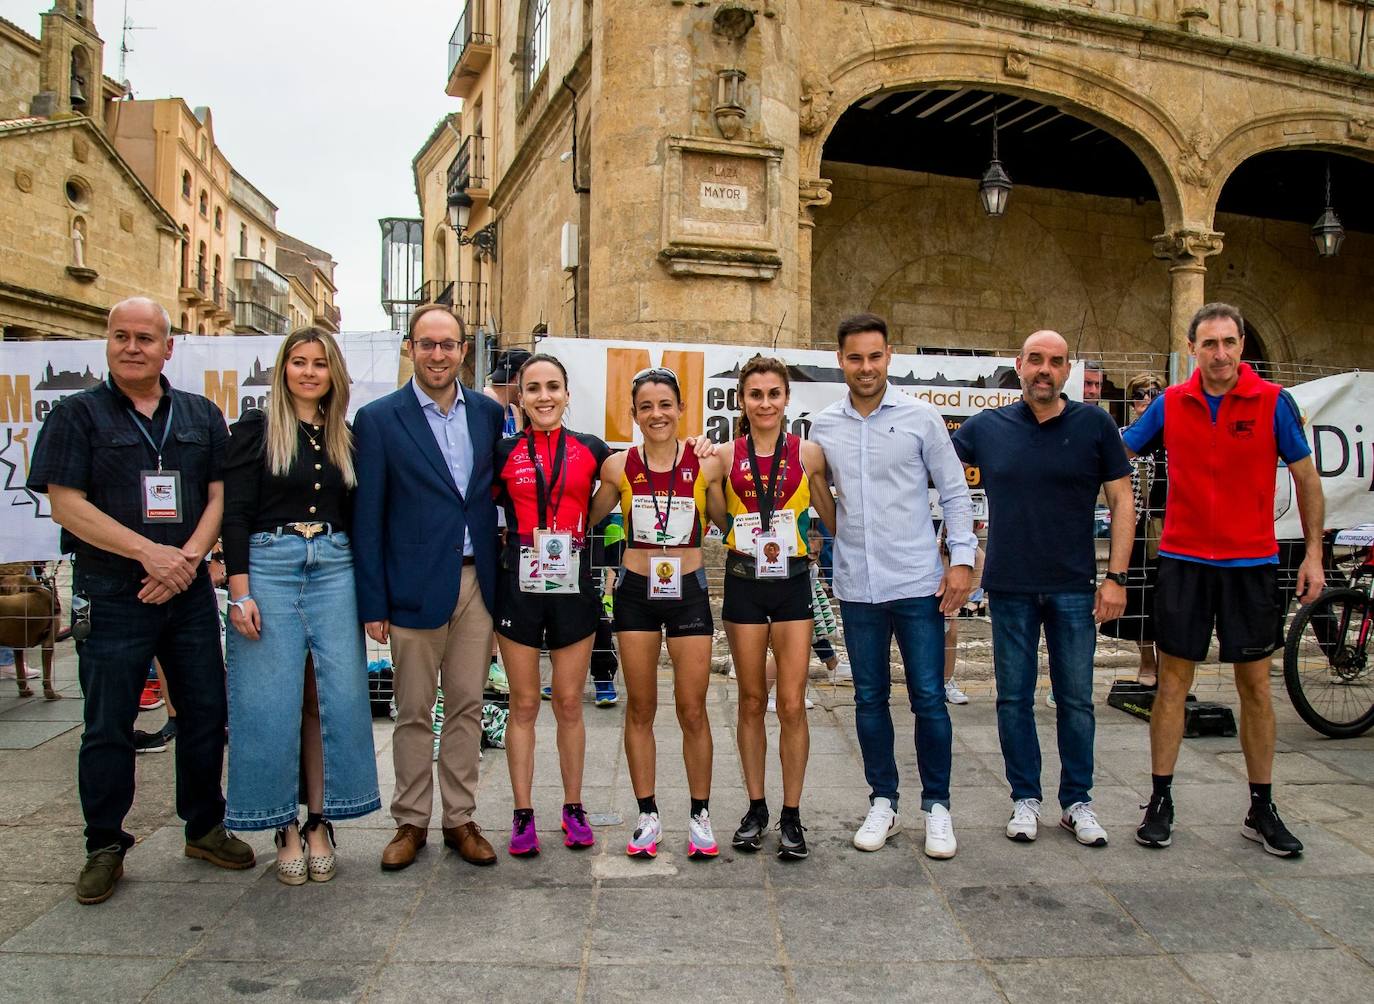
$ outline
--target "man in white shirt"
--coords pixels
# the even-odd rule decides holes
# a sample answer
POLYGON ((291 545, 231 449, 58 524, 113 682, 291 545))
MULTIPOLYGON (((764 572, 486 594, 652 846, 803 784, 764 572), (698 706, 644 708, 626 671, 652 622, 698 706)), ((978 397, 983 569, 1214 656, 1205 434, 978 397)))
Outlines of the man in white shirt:
POLYGON ((925 819, 925 854, 937 858, 953 857, 957 847, 949 809, 952 731, 943 689, 945 618, 956 616, 969 592, 976 548, 971 503, 965 476, 941 415, 933 407, 893 388, 886 380, 892 353, 884 319, 869 313, 846 318, 838 327, 838 357, 850 393, 815 416, 810 438, 822 447, 837 496, 833 502, 823 491, 812 500, 826 525, 835 527, 833 591, 839 600, 854 683, 857 733, 870 789, 870 812, 853 840, 858 849, 876 851, 900 828, 893 724, 890 712, 890 649, 894 635, 902 656, 911 706, 917 720, 915 740, 925 819), (928 504, 928 485, 935 484, 946 521, 950 566, 943 568, 928 504))

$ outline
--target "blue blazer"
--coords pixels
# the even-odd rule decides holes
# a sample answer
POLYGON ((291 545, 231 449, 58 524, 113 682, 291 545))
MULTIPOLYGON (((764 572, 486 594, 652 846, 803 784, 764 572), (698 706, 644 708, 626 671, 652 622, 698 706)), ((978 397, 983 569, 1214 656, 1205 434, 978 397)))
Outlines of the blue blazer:
POLYGON ((499 403, 464 386, 464 409, 474 457, 469 483, 456 486, 410 383, 359 410, 354 421, 357 485, 354 497, 352 535, 358 614, 363 623, 386 620, 400 627, 426 630, 441 627, 451 618, 459 598, 465 530, 470 532, 480 590, 488 611, 495 611, 498 552, 496 508, 492 492, 494 448, 502 436, 503 416, 499 403))

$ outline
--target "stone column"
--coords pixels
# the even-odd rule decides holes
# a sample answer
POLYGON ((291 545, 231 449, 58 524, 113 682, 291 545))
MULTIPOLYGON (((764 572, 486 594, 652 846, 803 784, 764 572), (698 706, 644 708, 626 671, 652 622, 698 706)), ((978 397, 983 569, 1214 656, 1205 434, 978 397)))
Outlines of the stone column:
POLYGON ((1187 330, 1193 315, 1205 303, 1204 284, 1206 258, 1221 253, 1223 233, 1211 231, 1179 228, 1153 238, 1153 252, 1155 257, 1172 263, 1169 267, 1171 287, 1170 351, 1188 356, 1187 330))
POLYGON ((812 210, 829 204, 832 198, 829 179, 802 179, 799 185, 799 201, 797 251, 797 297, 798 319, 797 333, 799 344, 805 347, 812 347, 814 343, 811 328, 812 294, 812 240, 814 225, 812 210))

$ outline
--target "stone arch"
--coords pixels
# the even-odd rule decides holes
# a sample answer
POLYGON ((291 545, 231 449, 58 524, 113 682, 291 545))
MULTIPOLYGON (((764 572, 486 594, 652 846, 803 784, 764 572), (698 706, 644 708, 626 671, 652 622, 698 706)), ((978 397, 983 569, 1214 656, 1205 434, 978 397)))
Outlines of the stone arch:
POLYGON ((1262 335, 1268 363, 1285 363, 1297 360, 1292 334, 1277 310, 1272 306, 1269 296, 1262 292, 1251 282, 1233 277, 1223 272, 1217 282, 1208 284, 1206 300, 1230 303, 1239 308, 1248 323, 1253 324, 1262 335))
POLYGON ((1137 156, 1149 174, 1161 203, 1166 228, 1201 224, 1202 203, 1194 186, 1186 185, 1181 178, 1189 148, 1182 131, 1162 107, 1123 82, 1085 66, 1047 54, 1030 55, 1015 77, 1007 74, 1012 55, 1003 43, 979 42, 916 41, 865 50, 837 60, 825 80, 833 92, 828 119, 813 135, 803 137, 799 150, 801 178, 819 178, 824 145, 839 118, 849 107, 879 92, 922 86, 965 85, 1038 100, 1051 99, 1056 105, 1120 140, 1137 156), (951 73, 952 64, 961 68, 951 73))
POLYGON ((435 256, 436 266, 434 278, 438 282, 441 292, 443 287, 449 280, 448 227, 447 221, 438 224, 435 229, 433 237, 433 248, 435 256))
POLYGON ((1212 175, 1206 194, 1209 227, 1222 190, 1238 168, 1248 160, 1262 153, 1288 149, 1322 149, 1374 163, 1374 150, 1369 147, 1369 138, 1374 135, 1374 121, 1354 117, 1330 110, 1295 110, 1271 114, 1241 124, 1216 142, 1207 159, 1212 175))

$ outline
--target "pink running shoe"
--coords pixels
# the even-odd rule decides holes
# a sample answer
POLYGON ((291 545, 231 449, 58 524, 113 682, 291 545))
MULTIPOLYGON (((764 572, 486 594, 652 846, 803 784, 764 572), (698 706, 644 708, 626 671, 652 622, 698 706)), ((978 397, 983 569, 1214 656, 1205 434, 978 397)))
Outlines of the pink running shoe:
POLYGON ((540 848, 532 809, 521 810, 517 809, 514 813, 509 848, 509 854, 519 857, 538 855, 540 848))
POLYGON ((565 835, 564 846, 575 849, 582 849, 592 847, 595 842, 594 832, 588 822, 581 802, 563 807, 561 827, 565 835))

